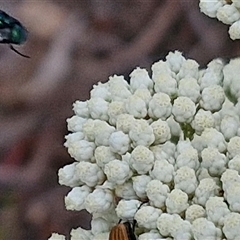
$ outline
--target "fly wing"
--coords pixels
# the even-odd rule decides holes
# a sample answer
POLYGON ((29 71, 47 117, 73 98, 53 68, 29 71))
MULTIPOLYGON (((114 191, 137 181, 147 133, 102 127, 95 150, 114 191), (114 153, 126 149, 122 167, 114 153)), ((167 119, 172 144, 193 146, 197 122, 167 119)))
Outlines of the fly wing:
POLYGON ((9 41, 11 36, 11 29, 7 28, 0 28, 0 43, 9 43, 12 41, 9 41))
POLYGON ((0 11, 0 28, 10 27, 10 28, 14 25, 16 24, 21 26, 21 24, 18 20, 13 17, 12 17, 5 12, 1 10, 0 11))

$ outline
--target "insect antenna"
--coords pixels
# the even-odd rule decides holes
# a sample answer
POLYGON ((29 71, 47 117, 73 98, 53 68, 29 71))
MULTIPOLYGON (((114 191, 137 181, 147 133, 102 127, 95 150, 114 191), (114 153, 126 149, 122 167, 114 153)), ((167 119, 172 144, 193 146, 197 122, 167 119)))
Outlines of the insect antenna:
POLYGON ((17 50, 10 44, 11 45, 9 45, 11 50, 12 50, 16 53, 23 57, 28 58, 30 58, 30 56, 25 55, 21 53, 17 50))

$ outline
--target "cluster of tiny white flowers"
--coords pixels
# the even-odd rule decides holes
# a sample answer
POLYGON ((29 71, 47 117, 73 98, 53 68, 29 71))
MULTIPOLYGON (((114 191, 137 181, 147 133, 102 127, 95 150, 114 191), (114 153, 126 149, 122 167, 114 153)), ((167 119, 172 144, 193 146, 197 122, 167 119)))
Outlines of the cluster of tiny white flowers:
POLYGON ((240 1, 238 0, 200 0, 199 4, 201 12, 212 18, 217 18, 217 19, 225 24, 230 25, 229 29, 229 33, 231 40, 240 39, 240 1))
MULTIPOLYGON (((73 188, 64 199, 67 210, 80 210, 85 209, 92 215, 91 230, 85 230, 80 227, 71 231, 71 240, 107 240, 112 227, 120 220, 127 221, 137 220, 136 233, 139 240, 150 239, 202 240, 239 239, 240 233, 240 105, 240 94, 239 85, 240 79, 240 59, 235 59, 226 64, 219 59, 212 60, 205 69, 200 70, 197 61, 185 59, 179 51, 168 53, 165 61, 160 61, 152 64, 152 78, 145 69, 137 68, 131 73, 129 83, 121 76, 114 75, 106 82, 94 86, 88 101, 76 101, 73 105, 74 116, 67 119, 68 129, 71 133, 66 136, 65 146, 75 162, 59 169, 59 183, 73 188)), ((50 239, 61 240, 65 236, 54 233, 50 239)))

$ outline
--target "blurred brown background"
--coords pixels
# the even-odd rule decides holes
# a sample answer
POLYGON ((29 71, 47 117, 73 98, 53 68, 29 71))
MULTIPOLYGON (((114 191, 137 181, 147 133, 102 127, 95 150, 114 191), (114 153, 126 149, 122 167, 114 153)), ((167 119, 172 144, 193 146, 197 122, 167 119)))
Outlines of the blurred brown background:
POLYGON ((91 86, 99 81, 107 81, 108 77, 114 73, 124 75, 128 80, 128 74, 137 66, 145 67, 150 70, 151 63, 165 57, 170 50, 179 50, 183 52, 185 57, 194 58, 204 67, 213 57, 224 57, 228 58, 240 56, 239 42, 230 40, 228 36, 228 26, 222 24, 215 19, 211 19, 200 13, 197 0, 70 0, 66 1, 50 0, 43 1, 37 0, 16 1, 2 0, 0 4, 0 8, 21 21, 29 31, 29 36, 27 41, 24 45, 15 47, 21 52, 31 56, 31 59, 25 59, 10 50, 7 45, 0 44, 0 202, 0 240, 45 240, 54 232, 68 234, 71 228, 80 226, 89 227, 89 218, 84 212, 69 212, 64 209, 64 196, 71 189, 58 185, 57 172, 59 168, 73 161, 63 146, 64 137, 67 133, 66 126, 66 118, 72 115, 72 104, 76 99, 84 100, 88 99, 91 86))

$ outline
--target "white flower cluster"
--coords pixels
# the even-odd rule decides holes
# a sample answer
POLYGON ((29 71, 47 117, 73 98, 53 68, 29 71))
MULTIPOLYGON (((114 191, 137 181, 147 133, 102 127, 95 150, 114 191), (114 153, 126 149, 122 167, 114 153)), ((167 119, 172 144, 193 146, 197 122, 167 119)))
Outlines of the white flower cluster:
MULTIPOLYGON (((179 51, 168 53, 165 61, 160 61, 152 64, 152 78, 145 69, 137 68, 131 73, 129 84, 122 75, 110 77, 108 82, 96 84, 91 92, 90 101, 76 101, 73 105, 74 116, 67 120, 68 128, 72 133, 66 136, 65 146, 76 162, 59 169, 59 183, 73 188, 64 199, 67 210, 80 210, 85 209, 92 214, 91 230, 75 229, 71 231, 71 240, 107 240, 112 227, 118 223, 119 219, 123 221, 137 220, 137 235, 139 240, 175 239, 180 240, 218 240, 222 239, 237 240, 240 235, 240 100, 240 59, 235 59, 226 64, 219 59, 212 60, 205 69, 200 70, 197 61, 185 59, 179 51), (146 203, 138 208, 142 202, 146 203)), ((50 239, 61 240, 65 236, 54 234, 50 239)))
POLYGON ((201 12, 212 18, 217 18, 217 19, 225 24, 230 25, 229 29, 229 33, 231 40, 240 39, 240 1, 238 0, 200 0, 199 4, 201 12))

